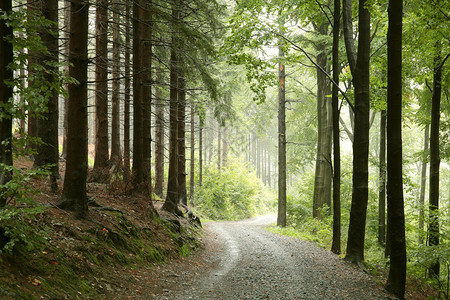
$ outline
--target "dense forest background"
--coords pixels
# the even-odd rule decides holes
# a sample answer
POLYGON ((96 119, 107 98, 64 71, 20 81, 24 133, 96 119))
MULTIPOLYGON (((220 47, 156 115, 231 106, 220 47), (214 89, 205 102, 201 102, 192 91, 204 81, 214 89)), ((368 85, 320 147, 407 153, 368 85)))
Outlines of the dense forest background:
POLYGON ((162 204, 162 209, 178 216, 195 213, 205 218, 234 220, 277 210, 279 226, 270 230, 313 240, 362 267, 365 261, 373 271, 389 269, 387 288, 402 299, 407 276, 432 284, 442 297, 448 297, 450 258, 450 171, 449 30, 450 4, 446 1, 423 0, 400 1, 332 0, 280 1, 125 0, 67 1, 1 1, 0 10, 0 157, 1 253, 14 253, 15 246, 27 240, 22 233, 28 223, 47 208, 34 202, 36 195, 43 194, 31 182, 40 176, 49 177, 44 190, 57 196, 56 208, 75 212, 77 218, 89 218, 89 208, 96 200, 88 184, 106 185, 110 194, 139 195, 147 199, 151 217, 158 217, 154 205, 162 204))

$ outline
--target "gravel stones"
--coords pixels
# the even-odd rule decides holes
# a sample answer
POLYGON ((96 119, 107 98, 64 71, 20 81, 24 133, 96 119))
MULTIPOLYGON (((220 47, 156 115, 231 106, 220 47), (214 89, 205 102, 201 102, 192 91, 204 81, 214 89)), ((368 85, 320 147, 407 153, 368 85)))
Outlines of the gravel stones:
POLYGON ((207 229, 219 245, 207 254, 220 262, 213 269, 204 271, 187 282, 184 276, 176 277, 173 288, 165 290, 163 294, 153 296, 154 299, 282 299, 394 299, 368 275, 330 252, 318 247, 312 243, 303 241, 290 237, 276 235, 264 229, 264 225, 270 224, 276 221, 275 216, 266 216, 247 221, 235 222, 216 222, 207 224, 207 229))

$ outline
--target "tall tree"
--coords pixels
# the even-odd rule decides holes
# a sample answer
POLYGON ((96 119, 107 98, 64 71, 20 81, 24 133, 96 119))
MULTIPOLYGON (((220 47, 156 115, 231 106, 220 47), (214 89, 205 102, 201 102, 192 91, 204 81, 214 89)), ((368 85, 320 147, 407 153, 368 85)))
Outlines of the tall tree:
MULTIPOLYGON (((168 178, 166 198, 162 208, 168 211, 180 215, 182 214, 178 207, 179 200, 178 187, 178 128, 177 119, 178 121, 178 89, 179 71, 178 60, 179 58, 177 46, 177 37, 175 32, 172 32, 171 42, 170 57, 170 100, 169 117, 170 121, 169 128, 170 126, 169 139, 169 163, 168 178)), ((179 3, 175 3, 172 9, 172 20, 178 20, 180 15, 177 5, 179 3)))
POLYGON ((333 134, 333 160, 334 164, 333 175, 333 236, 331 249, 333 253, 340 254, 341 250, 341 210, 340 195, 341 175, 340 146, 339 113, 338 85, 339 81, 340 65, 339 56, 340 7, 341 3, 340 0, 334 0, 333 23, 333 35, 332 58, 333 79, 335 83, 332 88, 332 112, 333 134))
POLYGON ((143 43, 142 28, 141 13, 143 0, 133 1, 133 152, 133 163, 132 167, 133 179, 133 183, 136 190, 141 190, 144 178, 143 145, 142 130, 143 114, 142 91, 142 60, 141 56, 145 56, 145 53, 142 53, 141 43, 143 43))
POLYGON ((226 167, 227 166, 228 152, 228 142, 227 138, 228 136, 228 132, 227 127, 225 127, 223 128, 222 141, 222 167, 226 167))
MULTIPOLYGON (((442 85, 441 87, 442 75, 442 68, 445 61, 441 57, 441 46, 440 41, 437 41, 435 47, 434 67, 431 112, 430 137, 430 166, 429 201, 429 227, 428 244, 431 246, 439 245, 440 241, 439 222, 439 199, 440 155, 439 144, 440 108, 442 85)), ((437 260, 431 267, 429 271, 432 276, 439 276, 440 270, 440 264, 437 260)))
MULTIPOLYGON (((221 165, 221 161, 222 149, 221 145, 222 139, 222 127, 219 121, 217 123, 217 129, 218 133, 217 138, 217 168, 219 171, 220 173, 221 165)), ((257 165, 257 172, 259 175, 259 165, 257 165)))
MULTIPOLYGON (((331 142, 329 132, 330 125, 329 122, 331 112, 329 109, 329 100, 326 96, 327 92, 327 78, 323 71, 327 69, 328 60, 327 57, 327 44, 324 40, 316 47, 319 52, 317 56, 317 63, 318 67, 316 71, 317 75, 317 105, 318 135, 316 163, 313 202, 313 216, 320 219, 321 217, 321 211, 325 205, 331 206, 331 142)), ((325 21, 319 26, 315 26, 316 31, 325 36, 328 32, 328 25, 327 21, 325 21)))
MULTIPOLYGON (((37 73, 39 73, 36 66, 41 65, 40 57, 41 59, 40 53, 35 53, 41 50, 33 49, 28 49, 27 65, 28 77, 27 84, 28 82, 28 88, 34 87, 36 77, 38 77, 37 73)), ((28 104, 30 107, 28 108, 27 125, 27 132, 28 136, 33 138, 37 136, 37 115, 35 111, 31 108, 35 103, 34 99, 28 99, 28 104)), ((27 0, 27 9, 29 15, 39 16, 42 9, 40 1, 31 0, 27 0)), ((36 145, 31 140, 27 147, 35 151, 36 145)), ((34 32, 31 34, 35 34, 34 32)), ((33 154, 30 156, 34 156, 33 154)))
MULTIPOLYGON (((164 178, 164 171, 165 137, 165 114, 164 101, 162 91, 162 87, 156 86, 155 89, 155 185, 154 190, 155 194, 161 197, 163 196, 164 178)), ((157 69, 156 74, 156 79, 158 83, 163 81, 161 69, 157 69)))
MULTIPOLYGON (((418 223, 419 231, 419 236, 418 240, 419 244, 423 244, 423 237, 422 232, 424 228, 424 215, 425 201, 426 181, 427 175, 426 177, 427 169, 427 160, 423 156, 421 164, 421 182, 420 186, 419 205, 419 225, 418 223)), ((424 154, 428 152, 429 146, 429 124, 426 124, 424 131, 424 154)))
POLYGON ((348 234, 346 259, 354 263, 360 264, 364 258, 364 247, 365 231, 368 196, 368 164, 369 142, 369 72, 370 50, 370 14, 367 6, 368 2, 365 0, 359 0, 358 16, 359 31, 358 50, 356 54, 353 37, 352 10, 352 0, 343 0, 343 18, 344 38, 348 60, 353 79, 355 104, 354 107, 354 113, 355 117, 354 124, 353 159, 353 187, 349 227, 348 234))
POLYGON ((71 64, 68 75, 75 79, 79 83, 70 83, 69 88, 68 134, 67 141, 67 159, 62 198, 57 204, 58 207, 65 209, 75 211, 81 217, 88 213, 86 189, 86 183, 88 163, 88 130, 87 125, 88 121, 87 108, 87 76, 88 56, 87 52, 89 11, 89 5, 86 1, 80 0, 72 0, 71 5, 70 30, 71 34, 70 43, 70 53, 69 60, 71 64))
POLYGON ((112 55, 112 79, 111 112, 111 150, 110 161, 114 168, 114 170, 120 169, 122 165, 122 159, 120 125, 120 93, 121 95, 120 86, 120 41, 120 6, 118 2, 114 2, 112 7, 113 11, 113 16, 112 29, 113 39, 112 43, 113 48, 112 55))
POLYGON ((125 74, 124 87, 124 120, 123 129, 124 131, 123 136, 124 150, 123 148, 124 172, 124 176, 127 181, 129 179, 130 169, 130 112, 131 88, 130 69, 131 55, 130 51, 131 45, 130 30, 131 24, 131 5, 128 0, 125 4, 125 45, 124 70, 125 74))
POLYGON ((201 187, 203 183, 203 132, 204 122, 203 118, 200 117, 199 123, 199 186, 201 187))
MULTIPOLYGON (((65 41, 64 52, 64 56, 67 61, 70 53, 70 47, 69 43, 70 37, 70 0, 64 0, 64 37, 65 41)), ((67 141, 68 119, 68 103, 67 99, 64 99, 63 110, 63 139, 62 152, 61 156, 65 159, 67 158, 67 141)), ((69 63, 65 67, 67 74, 69 71, 69 63)), ((67 83, 65 87, 66 92, 68 92, 69 85, 67 83)))
POLYGON ((109 161, 109 142, 108 133, 109 129, 108 114, 108 27, 108 0, 96 0, 96 41, 95 72, 95 151, 94 164, 91 181, 106 182, 108 177, 107 172, 109 161))
POLYGON ((141 135, 142 143, 143 175, 142 181, 144 193, 151 196, 151 120, 151 83, 152 61, 152 31, 151 20, 152 16, 150 10, 152 5, 150 1, 144 1, 140 0, 141 9, 140 10, 140 24, 142 24, 141 38, 140 43, 140 64, 142 68, 140 77, 141 83, 141 96, 142 122, 141 135))
POLYGON ((178 187, 179 201, 185 205, 187 205, 187 197, 186 174, 186 151, 185 138, 186 134, 185 130, 186 118, 186 80, 183 76, 182 72, 179 72, 178 85, 178 107, 177 111, 178 117, 177 116, 178 138, 178 170, 177 174, 178 180, 178 187))
MULTIPOLYGON (((54 85, 43 95, 47 101, 46 105, 47 109, 41 118, 36 119, 37 136, 41 138, 42 143, 38 148, 34 165, 39 166, 51 165, 50 174, 50 185, 53 192, 58 191, 57 179, 59 176, 58 137, 58 87, 54 85)), ((53 22, 51 28, 41 28, 40 33, 43 43, 47 50, 42 60, 47 70, 44 75, 44 80, 49 83, 58 82, 53 75, 57 73, 58 53, 58 0, 41 1, 42 16, 48 20, 53 22)))
POLYGON ((190 189, 189 196, 191 205, 193 205, 194 198, 194 194, 195 166, 195 106, 194 101, 191 101, 190 106, 190 189))
MULTIPOLYGON (((1 106, 0 113, 0 163, 9 166, 13 166, 12 145, 12 116, 8 108, 12 100, 13 92, 13 88, 5 82, 13 78, 13 73, 9 66, 13 61, 13 45, 7 40, 12 38, 13 34, 12 27, 9 26, 4 18, 0 18, 0 53, 2 53, 0 56, 0 102, 1 106)), ((5 195, 3 194, 5 185, 11 180, 11 172, 5 168, 2 168, 0 175, 0 207, 5 206, 7 200, 5 195)), ((12 12, 12 1, 0 1, 0 10, 8 14, 12 12)))
POLYGON ((386 111, 382 109, 380 116, 380 135, 379 170, 379 190, 378 213, 378 243, 384 247, 385 242, 386 232, 385 224, 386 222, 385 218, 386 200, 386 111))
MULTIPOLYGON (((285 111, 285 107, 286 103, 285 98, 285 67, 282 61, 280 61, 279 64, 278 79, 279 77, 278 94, 278 212, 277 225, 284 227, 286 226, 286 134, 285 111)), ((281 60, 284 57, 284 53, 279 45, 279 55, 281 60)))
POLYGON ((387 173, 388 177, 387 188, 388 238, 390 242, 390 265, 387 283, 387 290, 392 292, 401 299, 404 298, 406 275, 406 251, 403 188, 402 159, 402 34, 403 0, 390 0, 388 9, 389 19, 387 38, 388 80, 387 93, 387 173))

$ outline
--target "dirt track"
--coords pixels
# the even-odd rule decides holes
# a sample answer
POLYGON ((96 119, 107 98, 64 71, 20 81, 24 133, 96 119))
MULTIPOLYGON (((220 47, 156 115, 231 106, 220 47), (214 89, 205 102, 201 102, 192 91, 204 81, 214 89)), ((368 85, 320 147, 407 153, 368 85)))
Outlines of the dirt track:
POLYGON ((273 234, 264 229, 264 226, 275 222, 275 216, 267 216, 239 222, 215 222, 207 224, 206 249, 202 254, 209 263, 209 267, 197 269, 193 272, 188 264, 184 270, 174 269, 157 283, 161 294, 153 295, 153 299, 393 299, 377 284, 367 275, 328 251, 322 249, 311 243, 302 241, 292 238, 273 234))

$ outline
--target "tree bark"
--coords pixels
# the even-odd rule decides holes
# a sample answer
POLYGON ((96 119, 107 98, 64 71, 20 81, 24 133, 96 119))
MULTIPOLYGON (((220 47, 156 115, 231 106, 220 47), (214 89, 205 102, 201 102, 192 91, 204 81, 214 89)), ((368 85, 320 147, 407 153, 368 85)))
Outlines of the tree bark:
MULTIPOLYGON (((278 181, 278 209, 277 226, 286 227, 286 135, 285 112, 285 68, 284 64, 280 61, 279 66, 278 79, 279 77, 278 96, 279 103, 278 110, 278 181)), ((279 54, 280 58, 284 58, 284 53, 279 45, 279 54)))
MULTIPOLYGON (((154 191, 156 195, 163 198, 164 178, 164 164, 165 142, 165 136, 164 138, 165 130, 165 119, 164 102, 161 87, 156 87, 155 90, 155 141, 155 186, 154 191)), ((157 81, 162 83, 162 72, 158 69, 156 72, 157 81)))
MULTIPOLYGON (((36 67, 37 66, 41 65, 40 57, 39 53, 36 53, 31 49, 28 50, 27 64, 28 78, 27 83, 29 88, 34 85, 34 78, 37 74, 36 67)), ((36 105, 35 101, 30 100, 32 101, 28 101, 27 132, 28 136, 32 138, 37 137, 37 122, 36 105)), ((42 9, 41 3, 34 0, 27 0, 27 7, 28 13, 33 14, 39 14, 42 9)), ((32 150, 33 153, 37 150, 37 145, 32 141, 27 142, 27 150, 32 150)), ((34 154, 31 154, 30 156, 34 161, 34 154)), ((30 34, 35 34, 34 32, 30 34)))
POLYGON ((380 138, 379 169, 379 190, 378 213, 378 242, 381 246, 385 246, 386 228, 385 224, 386 222, 385 218, 386 202, 386 111, 382 109, 381 113, 380 124, 380 138))
MULTIPOLYGON (((326 77, 320 69, 317 69, 317 104, 318 126, 318 137, 316 163, 313 202, 313 217, 315 218, 322 219, 321 209, 329 203, 331 194, 329 190, 331 187, 331 170, 330 165, 331 157, 331 142, 328 137, 328 130, 329 126, 328 122, 329 118, 328 117, 331 112, 328 111, 328 101, 326 97, 326 77)), ((327 61, 326 44, 322 43, 318 47, 319 53, 317 57, 317 63, 323 71, 327 66, 327 61)), ((327 34, 328 26, 325 22, 319 29, 319 33, 323 34, 327 34)))
POLYGON ((109 148, 108 129, 109 131, 108 112, 108 39, 108 0, 96 0, 96 47, 95 70, 95 154, 93 172, 90 181, 106 183, 108 180, 109 148))
POLYGON ((178 144, 177 142, 178 150, 178 188, 179 200, 182 204, 187 205, 186 167, 186 134, 185 130, 186 118, 186 80, 180 71, 178 81, 178 116, 177 120, 178 132, 178 144))
POLYGON ((71 5, 70 29, 71 33, 69 62, 72 64, 69 68, 69 76, 78 81, 78 84, 69 84, 69 97, 67 151, 67 159, 64 184, 62 198, 57 204, 58 207, 76 212, 79 217, 86 215, 88 211, 86 191, 86 183, 88 163, 88 129, 87 125, 88 121, 87 108, 87 75, 88 57, 87 53, 88 31, 88 14, 89 6, 84 0, 72 0, 71 5))
POLYGON ((120 124, 120 26, 119 28, 120 21, 120 17, 119 13, 120 9, 119 3, 113 3, 113 23, 112 27, 113 33, 112 70, 112 86, 111 109, 111 152, 110 161, 113 167, 113 171, 118 172, 122 166, 122 160, 120 124))
POLYGON ((201 188, 203 181, 203 126, 202 121, 200 121, 199 136, 199 185, 201 188))
POLYGON ((191 101, 190 106, 190 191, 189 193, 190 203, 192 207, 194 204, 194 196, 195 164, 195 106, 193 101, 191 101))
POLYGON ((268 164, 267 162, 268 166, 268 184, 271 189, 272 186, 272 180, 271 176, 272 178, 271 167, 271 156, 269 152, 269 150, 267 154, 268 164))
POLYGON ((130 74, 131 52, 130 54, 131 40, 130 36, 131 34, 130 30, 131 20, 130 4, 127 0, 126 4, 126 8, 125 16, 126 20, 125 33, 125 65, 124 69, 125 73, 124 92, 125 92, 124 99, 124 134, 123 139, 124 145, 124 179, 128 181, 130 173, 130 117, 131 81, 130 74))
MULTIPOLYGON (((370 14, 366 6, 366 0, 359 0, 359 33, 358 50, 356 64, 352 69, 352 62, 350 65, 355 91, 355 118, 353 150, 353 188, 349 227, 347 245, 346 259, 354 263, 359 264, 364 260, 364 247, 365 231, 368 196, 368 164, 369 142, 369 100, 370 96, 369 89, 369 72, 370 50, 370 14)), ((346 41, 347 52, 350 63, 352 55, 352 49, 348 47, 346 41)), ((347 16, 346 10, 348 6, 344 4, 344 16, 347 16)), ((349 2, 349 0, 345 0, 344 3, 349 2)), ((348 31, 347 27, 344 32, 348 31)), ((345 40, 349 39, 348 35, 345 40)), ((343 25, 347 25, 345 21, 343 25)))
POLYGON ((220 173, 221 165, 221 159, 222 149, 221 145, 222 139, 222 128, 219 121, 217 123, 218 134, 217 139, 217 168, 219 171, 220 173))
MULTIPOLYGON (((170 105, 169 112, 170 124, 169 147, 169 166, 166 199, 163 205, 164 210, 180 215, 182 214, 178 207, 179 200, 178 187, 178 128, 177 124, 178 114, 178 79, 179 77, 177 47, 177 35, 172 31, 171 51, 170 58, 170 105)), ((172 9, 172 16, 174 23, 179 17, 179 10, 176 3, 172 9)))
MULTIPOLYGON (((439 138, 440 112, 442 71, 441 54, 441 47, 440 42, 436 42, 436 55, 434 59, 434 71, 433 82, 432 101, 431 114, 430 137, 430 166, 429 201, 429 217, 430 215, 428 242, 429 246, 436 246, 440 244, 439 219, 439 193, 440 161, 439 138)), ((429 271, 431 276, 439 277, 440 269, 440 264, 438 260, 430 267, 429 271)))
POLYGON ((387 189, 387 194, 388 238, 390 241, 390 266, 386 289, 401 299, 404 299, 406 276, 406 256, 405 223, 403 191, 402 162, 402 30, 403 0, 389 0, 389 9, 388 7, 389 21, 387 39, 388 80, 387 93, 387 172, 388 176, 387 189))
MULTIPOLYGON (((47 111, 43 113, 41 118, 36 119, 37 136, 41 138, 42 144, 38 146, 38 151, 35 157, 34 165, 37 167, 42 167, 46 165, 51 165, 50 170, 50 187, 53 192, 58 192, 58 187, 57 180, 59 176, 58 138, 58 91, 57 87, 52 87, 50 91, 50 96, 45 96, 47 99, 47 111)), ((53 21, 55 25, 48 29, 43 29, 40 33, 43 43, 49 52, 49 54, 42 57, 43 61, 47 63, 47 71, 44 75, 46 81, 52 83, 57 80, 53 74, 57 73, 58 53, 58 36, 54 35, 58 33, 58 0, 41 1, 42 16, 48 20, 53 21)))
POLYGON ((141 8, 141 18, 142 30, 140 44, 141 48, 140 53, 140 65, 142 66, 141 75, 141 95, 140 93, 142 109, 142 124, 141 135, 143 151, 142 155, 143 163, 143 185, 144 193, 151 196, 151 146, 151 85, 152 52, 152 34, 150 5, 149 1, 140 0, 141 8))
MULTIPOLYGON (((13 100, 13 88, 5 83, 5 80, 9 80, 13 79, 13 71, 7 66, 13 62, 13 45, 6 40, 13 37, 13 28, 7 25, 4 19, 0 19, 0 53, 2 53, 0 56, 0 99, 1 107, 0 111, 2 115, 0 122, 0 163, 10 166, 13 166, 12 145, 12 123, 13 119, 10 111, 7 109, 13 100)), ((6 206, 7 197, 2 193, 5 192, 4 186, 11 180, 12 173, 7 170, 3 169, 0 173, 0 207, 6 206)), ((12 13, 12 1, 0 1, 0 10, 9 14, 12 13)))
MULTIPOLYGON (((421 182, 419 200, 419 225, 418 223, 419 234, 418 241, 419 245, 423 244, 423 234, 422 234, 424 227, 424 218, 425 202, 426 182, 427 164, 427 160, 423 157, 421 164, 421 182)), ((429 146, 429 124, 426 124, 424 131, 425 131, 424 136, 424 154, 428 152, 429 146)))
POLYGON ((133 163, 132 167, 133 179, 133 184, 136 191, 142 191, 142 187, 144 174, 143 148, 142 127, 143 120, 142 85, 143 85, 142 78, 142 66, 141 64, 142 60, 141 56, 146 56, 142 51, 141 43, 143 42, 142 29, 143 24, 141 18, 141 13, 143 0, 133 1, 133 163))
MULTIPOLYGON (((66 45, 64 49, 64 54, 67 61, 70 53, 69 39, 70 41, 70 2, 71 1, 67 0, 63 2, 65 7, 64 14, 64 28, 65 26, 64 34, 64 38, 66 41, 66 45)), ((67 142, 68 120, 68 99, 64 98, 63 127, 63 138, 62 153, 61 155, 63 159, 67 159, 67 142)), ((65 87, 66 92, 68 92, 69 85, 67 84, 65 87)), ((69 67, 67 64, 66 68, 67 74, 69 71, 69 67)))
MULTIPOLYGON (((332 91, 332 112, 333 134, 333 160, 334 164, 333 175, 333 233, 331 251, 336 254, 341 254, 341 214, 340 191, 341 172, 340 149, 339 110, 338 87, 333 84, 332 91)), ((340 17, 340 0, 334 0, 333 38, 332 55, 333 81, 338 85, 339 83, 340 65, 339 60, 339 39, 340 17)))
POLYGON ((222 167, 226 167, 227 166, 228 150, 227 131, 227 128, 225 127, 223 128, 222 141, 222 167))

